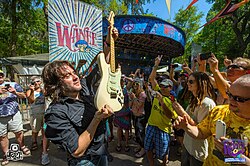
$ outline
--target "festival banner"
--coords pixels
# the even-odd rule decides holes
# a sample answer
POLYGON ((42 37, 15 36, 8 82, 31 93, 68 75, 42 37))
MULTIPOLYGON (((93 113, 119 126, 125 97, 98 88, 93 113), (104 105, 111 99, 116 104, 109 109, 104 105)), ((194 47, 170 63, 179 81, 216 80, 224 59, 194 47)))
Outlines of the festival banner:
POLYGON ((71 62, 76 67, 79 63, 86 62, 79 71, 83 73, 87 69, 88 69, 91 62, 95 57, 103 48, 102 29, 102 11, 94 6, 81 2, 77 0, 49 0, 48 10, 49 41, 49 61, 60 60, 67 60, 71 62))

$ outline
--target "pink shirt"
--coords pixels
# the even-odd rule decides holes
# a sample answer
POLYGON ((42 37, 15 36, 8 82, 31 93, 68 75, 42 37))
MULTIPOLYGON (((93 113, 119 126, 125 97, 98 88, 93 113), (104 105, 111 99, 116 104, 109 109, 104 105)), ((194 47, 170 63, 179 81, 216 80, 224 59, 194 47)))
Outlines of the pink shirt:
POLYGON ((139 97, 133 100, 132 107, 132 111, 135 116, 141 116, 145 114, 144 108, 145 98, 146 100, 146 95, 144 91, 140 93, 139 97))

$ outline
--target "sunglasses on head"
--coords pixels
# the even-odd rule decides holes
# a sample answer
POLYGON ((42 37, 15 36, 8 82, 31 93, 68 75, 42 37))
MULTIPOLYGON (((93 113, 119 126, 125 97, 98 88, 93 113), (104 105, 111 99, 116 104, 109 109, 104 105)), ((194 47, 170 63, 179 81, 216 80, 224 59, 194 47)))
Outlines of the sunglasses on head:
POLYGON ((194 82, 194 80, 188 80, 188 83, 193 84, 194 82))
POLYGON ((249 100, 250 100, 250 98, 244 98, 232 95, 230 92, 226 92, 229 98, 233 98, 234 101, 235 99, 235 101, 243 103, 249 100))
POLYGON ((246 70, 246 68, 245 67, 234 64, 230 65, 227 67, 227 70, 232 69, 242 69, 246 70))

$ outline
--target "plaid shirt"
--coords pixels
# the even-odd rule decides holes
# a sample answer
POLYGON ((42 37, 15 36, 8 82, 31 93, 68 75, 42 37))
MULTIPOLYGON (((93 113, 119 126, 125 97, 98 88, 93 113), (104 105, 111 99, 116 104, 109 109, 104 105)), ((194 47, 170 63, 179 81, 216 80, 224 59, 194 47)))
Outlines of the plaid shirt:
MULTIPOLYGON (((0 117, 5 117, 9 116, 14 115, 19 111, 19 104, 18 106, 17 96, 14 94, 8 92, 6 93, 0 94, 0 117)), ((0 85, 0 87, 6 86, 4 85, 7 84, 11 84, 9 85, 15 88, 17 92, 23 92, 23 91, 22 87, 18 84, 14 82, 4 82, 4 83, 0 85)))

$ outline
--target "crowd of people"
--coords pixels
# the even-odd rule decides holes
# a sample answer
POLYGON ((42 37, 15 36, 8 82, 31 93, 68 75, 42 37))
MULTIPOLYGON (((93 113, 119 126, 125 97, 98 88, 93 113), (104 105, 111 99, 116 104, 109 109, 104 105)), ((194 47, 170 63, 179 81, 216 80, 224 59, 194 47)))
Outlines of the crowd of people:
MULTIPOLYGON (((156 72, 162 60, 162 54, 155 58, 154 66, 148 78, 138 69, 127 76, 123 74, 120 81, 124 97, 123 109, 114 113, 108 102, 99 110, 95 109, 94 100, 99 80, 101 76, 97 65, 87 77, 79 77, 78 72, 69 61, 57 60, 49 63, 44 67, 41 78, 32 76, 29 88, 25 95, 21 86, 14 82, 6 82, 4 72, 0 70, 0 140, 3 156, 2 165, 8 165, 9 140, 7 135, 8 131, 14 132, 21 151, 26 155, 37 149, 37 144, 38 131, 42 131, 42 153, 41 164, 45 165, 51 162, 47 150, 49 141, 59 145, 66 151, 68 164, 72 166, 89 165, 107 166, 110 156, 107 143, 113 139, 113 124, 117 129, 117 144, 116 149, 117 153, 130 151, 129 140, 131 136, 138 145, 133 151, 136 157, 140 158, 146 154, 150 166, 155 166, 155 159, 162 159, 162 165, 167 165, 169 161, 170 137, 173 132, 180 145, 177 155, 181 155, 181 165, 185 166, 214 165, 231 165, 224 159, 233 156, 227 156, 224 152, 224 142, 237 139, 243 141, 244 147, 236 158, 240 158, 243 165, 250 165, 250 158, 249 154, 250 142, 250 59, 244 58, 236 58, 233 62, 226 58, 223 63, 227 69, 226 75, 219 70, 218 60, 213 53, 207 60, 201 60, 200 55, 192 62, 194 67, 190 69, 186 63, 182 64, 182 72, 176 72, 171 64, 169 72, 160 75, 156 72), (27 98, 31 107, 30 114, 30 124, 32 131, 32 142, 31 149, 24 145, 22 117, 20 113, 17 98, 27 98), (218 139, 214 137, 217 119, 226 123, 226 135, 218 139), (210 71, 206 71, 208 63, 210 71), (44 88, 40 88, 43 81, 44 88)), ((104 50, 106 61, 109 62, 109 45, 104 43, 104 50)), ((117 29, 109 30, 115 40, 118 36, 117 29)), ((110 39, 107 38, 105 43, 110 43, 110 39)))

